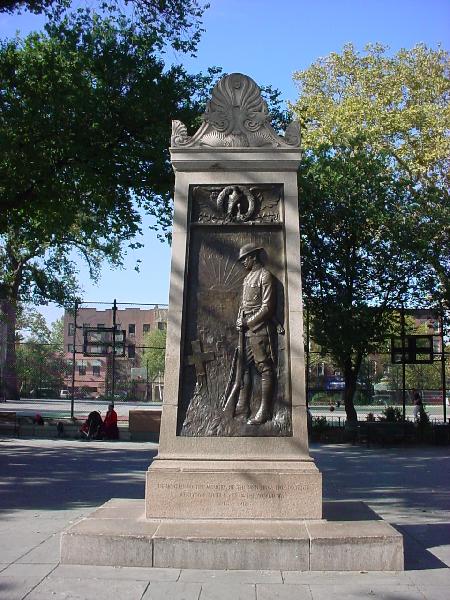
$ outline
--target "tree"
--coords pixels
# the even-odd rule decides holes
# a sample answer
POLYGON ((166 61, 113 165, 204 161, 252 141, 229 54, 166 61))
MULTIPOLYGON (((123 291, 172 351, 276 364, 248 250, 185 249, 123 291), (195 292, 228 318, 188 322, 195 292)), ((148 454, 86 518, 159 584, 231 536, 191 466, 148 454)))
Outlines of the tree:
POLYGON ((120 266, 123 245, 138 246, 135 237, 140 231, 140 208, 153 215, 156 227, 168 230, 172 215, 171 192, 173 179, 168 154, 171 118, 178 118, 189 124, 196 124, 203 100, 195 91, 210 86, 215 74, 190 76, 180 67, 167 68, 159 55, 158 36, 143 35, 125 18, 103 19, 85 11, 49 24, 45 33, 35 33, 22 40, 3 41, 0 46, 0 72, 2 83, 0 102, 0 201, 2 208, 0 220, 0 308, 8 323, 7 356, 4 378, 5 398, 18 397, 15 373, 15 338, 17 305, 19 301, 39 304, 52 300, 62 304, 72 300, 77 293, 75 252, 88 262, 92 278, 96 277, 101 260, 106 259, 114 266, 120 266))
POLYGON ((142 357, 142 364, 146 366, 147 370, 148 379, 152 380, 159 375, 164 373, 165 365, 166 330, 154 329, 144 335, 144 346, 145 348, 142 357))
POLYGON ((63 318, 58 319, 49 328, 42 315, 35 310, 22 310, 18 325, 20 332, 17 337, 17 375, 21 395, 27 395, 34 389, 38 394, 40 389, 45 388, 57 391, 63 386, 64 376, 68 374, 70 368, 65 359, 63 344, 63 318))
POLYGON ((312 320, 311 335, 325 353, 329 353, 342 372, 345 382, 344 401, 348 420, 357 419, 353 403, 358 375, 364 356, 374 349, 374 340, 379 340, 386 331, 388 324, 387 308, 398 302, 405 290, 410 276, 410 266, 401 224, 402 208, 405 200, 403 183, 394 181, 386 174, 384 160, 367 154, 362 148, 324 148, 313 157, 306 158, 299 175, 303 284, 312 320))
POLYGON ((345 380, 345 402, 348 420, 356 420, 353 402, 357 374, 363 357, 373 349, 373 345, 388 325, 388 307, 415 294, 418 298, 425 290, 441 301, 449 290, 450 247, 449 242, 450 205, 448 191, 449 141, 449 55, 442 50, 431 50, 422 45, 390 57, 386 56, 387 48, 379 45, 368 46, 363 57, 348 44, 341 54, 333 53, 294 76, 299 83, 300 97, 292 109, 303 126, 303 144, 305 156, 300 175, 300 214, 302 233, 303 273, 306 293, 314 315, 313 336, 325 351, 329 351, 343 372, 345 380))
MULTIPOLYGON (((201 19, 208 5, 203 5, 197 0, 105 0, 97 2, 96 12, 116 17, 131 13, 135 25, 143 34, 147 33, 153 38, 157 37, 158 44, 162 47, 169 42, 175 50, 194 53, 202 32, 201 19)), ((2 0, 0 7, 0 12, 20 12, 24 10, 37 14, 45 13, 50 20, 59 19, 71 9, 73 4, 72 0, 2 0)), ((92 9, 92 2, 86 0, 84 9, 92 9)))
POLYGON ((450 307, 450 199, 449 195, 450 153, 450 54, 441 48, 431 49, 421 43, 410 50, 403 49, 393 56, 389 56, 387 47, 379 44, 367 45, 364 55, 359 53, 348 43, 340 54, 334 53, 318 60, 306 70, 295 73, 294 78, 298 83, 300 94, 298 101, 292 108, 303 125, 303 145, 306 150, 314 152, 326 143, 331 147, 342 145, 350 146, 357 138, 367 151, 387 157, 386 169, 395 177, 401 177, 409 185, 410 203, 405 214, 405 227, 416 242, 415 255, 417 266, 422 266, 422 276, 417 283, 422 286, 422 291, 431 292, 438 301, 445 301, 450 307))
POLYGON ((37 14, 45 12, 53 5, 57 4, 60 6, 66 4, 64 0, 3 0, 0 6, 0 12, 9 12, 7 13, 18 12, 25 10, 37 14))

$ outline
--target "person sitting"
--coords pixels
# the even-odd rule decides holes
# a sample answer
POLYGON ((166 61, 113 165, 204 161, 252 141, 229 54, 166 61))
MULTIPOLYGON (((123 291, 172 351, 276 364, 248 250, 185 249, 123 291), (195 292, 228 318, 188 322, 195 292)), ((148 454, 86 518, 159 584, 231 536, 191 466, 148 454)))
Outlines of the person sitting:
POLYGON ((83 425, 80 430, 81 435, 86 437, 89 439, 101 439, 102 435, 103 423, 100 413, 97 411, 92 411, 83 425))
POLYGON ((108 410, 104 419, 103 424, 103 432, 104 438, 108 439, 113 440, 119 439, 119 432, 117 424, 117 414, 114 409, 114 405, 112 403, 108 405, 108 410))

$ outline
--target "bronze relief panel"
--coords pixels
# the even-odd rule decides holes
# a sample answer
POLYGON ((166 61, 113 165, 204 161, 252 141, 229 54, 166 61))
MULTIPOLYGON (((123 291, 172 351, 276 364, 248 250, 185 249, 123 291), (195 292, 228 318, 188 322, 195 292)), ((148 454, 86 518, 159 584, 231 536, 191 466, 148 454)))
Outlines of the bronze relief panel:
POLYGON ((292 436, 290 391, 288 384, 287 337, 284 330, 285 308, 285 273, 284 231, 281 221, 282 185, 253 186, 239 185, 229 186, 192 186, 190 192, 190 223, 186 291, 184 303, 181 360, 178 436, 292 436))

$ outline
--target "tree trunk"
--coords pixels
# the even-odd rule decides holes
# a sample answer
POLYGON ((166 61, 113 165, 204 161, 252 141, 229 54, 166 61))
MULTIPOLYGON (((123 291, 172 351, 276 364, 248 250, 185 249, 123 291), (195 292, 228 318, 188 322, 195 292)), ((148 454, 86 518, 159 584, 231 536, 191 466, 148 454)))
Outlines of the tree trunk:
POLYGON ((356 391, 356 386, 358 371, 353 367, 351 359, 346 361, 344 369, 344 380, 345 384, 344 395, 344 403, 347 419, 348 422, 353 423, 357 422, 357 414, 354 405, 354 395, 356 391))
POLYGON ((2 314, 2 318, 6 324, 6 337, 5 360, 2 371, 1 392, 2 397, 6 400, 15 400, 20 399, 20 395, 18 387, 16 355, 16 333, 17 311, 16 303, 8 300, 1 300, 0 305, 2 314))

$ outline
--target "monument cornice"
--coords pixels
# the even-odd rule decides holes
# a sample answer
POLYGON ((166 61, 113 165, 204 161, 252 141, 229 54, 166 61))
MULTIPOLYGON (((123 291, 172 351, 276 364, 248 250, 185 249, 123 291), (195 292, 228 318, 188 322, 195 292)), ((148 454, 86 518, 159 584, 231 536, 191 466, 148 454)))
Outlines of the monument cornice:
POLYGON ((220 171, 224 170, 239 171, 253 170, 260 171, 297 171, 300 165, 301 155, 299 148, 190 148, 171 147, 170 152, 172 165, 175 171, 220 171))

